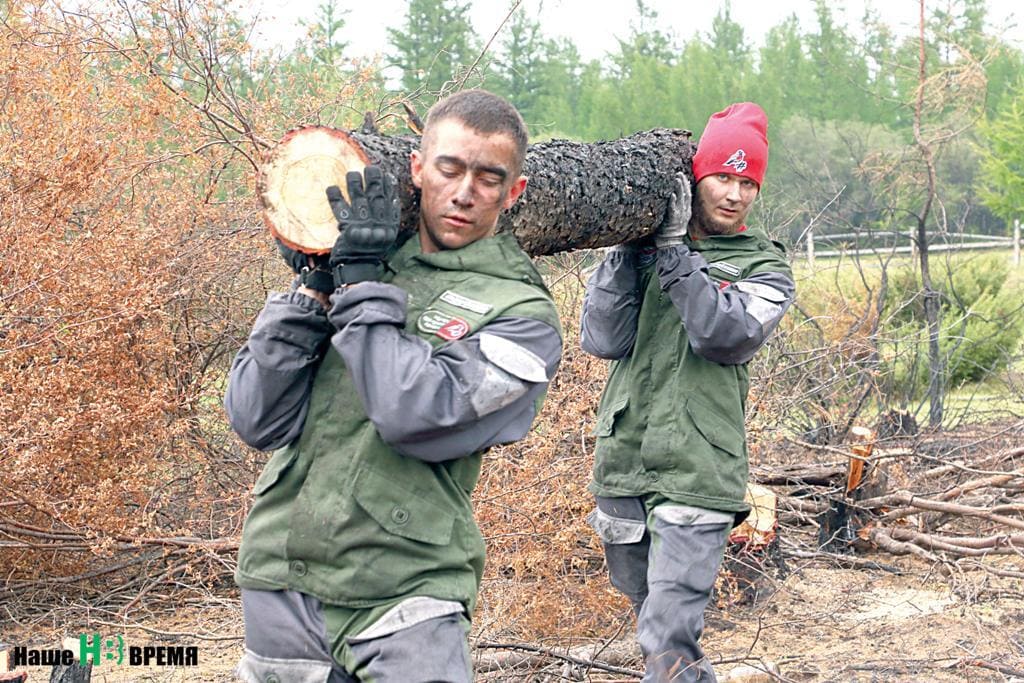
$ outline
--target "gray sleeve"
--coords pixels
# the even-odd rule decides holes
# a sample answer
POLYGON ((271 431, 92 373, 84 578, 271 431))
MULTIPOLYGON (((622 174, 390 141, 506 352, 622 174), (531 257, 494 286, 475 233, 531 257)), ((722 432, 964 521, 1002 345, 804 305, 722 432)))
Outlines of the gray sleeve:
POLYGON ((586 285, 580 325, 580 343, 583 350, 592 355, 607 359, 621 359, 629 354, 636 339, 638 314, 640 309, 641 299, 635 249, 620 245, 611 249, 589 279, 586 285))
POLYGON ((308 409, 308 401, 315 373, 333 330, 320 303, 305 295, 293 291, 286 293, 270 293, 263 309, 257 318, 250 336, 232 363, 225 398, 225 407, 230 425, 245 443, 260 450, 271 450, 288 444, 301 434, 308 409))
POLYGON ((404 331, 407 293, 395 286, 381 283, 363 283, 332 295, 331 322, 339 329, 330 342, 348 366, 364 408, 383 440, 404 455, 433 463, 466 456, 497 444, 518 440, 527 434, 536 413, 536 401, 556 372, 561 356, 561 337, 549 324, 527 318, 499 317, 470 336, 434 347, 425 340, 404 331))
POLYGON ((722 364, 740 364, 748 362, 761 347, 779 323, 793 300, 795 285, 791 277, 785 272, 759 272, 723 287, 710 277, 706 260, 683 244, 659 250, 657 268, 661 289, 667 292, 683 321, 692 350, 698 355, 710 361, 722 364))

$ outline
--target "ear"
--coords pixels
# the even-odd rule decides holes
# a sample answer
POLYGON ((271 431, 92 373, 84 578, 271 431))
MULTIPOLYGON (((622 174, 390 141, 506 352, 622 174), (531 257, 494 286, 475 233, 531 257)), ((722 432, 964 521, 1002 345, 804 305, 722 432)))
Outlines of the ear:
POLYGON ((503 202, 502 209, 508 209, 512 207, 525 190, 528 182, 528 178, 521 175, 513 181, 503 202))
POLYGON ((422 180, 423 160, 420 150, 413 150, 410 155, 410 168, 412 181, 415 187, 422 188, 422 180))

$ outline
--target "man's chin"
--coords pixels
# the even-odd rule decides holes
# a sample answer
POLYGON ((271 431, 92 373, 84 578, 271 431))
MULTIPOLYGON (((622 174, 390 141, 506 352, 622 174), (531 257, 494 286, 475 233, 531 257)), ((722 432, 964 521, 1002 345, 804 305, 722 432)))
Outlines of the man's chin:
POLYGON ((453 250, 459 249, 467 245, 470 241, 467 236, 456 233, 444 233, 440 234, 434 233, 429 233, 429 240, 438 251, 453 250))
POLYGON ((461 248, 472 242, 472 240, 469 235, 456 232, 446 233, 440 237, 442 248, 452 250, 461 248))
POLYGON ((451 250, 460 249, 472 243, 493 235, 494 230, 482 234, 476 224, 467 224, 466 229, 455 230, 449 229, 438 231, 426 229, 427 236, 437 250, 451 250))
POLYGON ((709 235, 730 235, 738 232, 743 223, 743 219, 726 222, 714 219, 705 214, 701 223, 705 233, 709 235))

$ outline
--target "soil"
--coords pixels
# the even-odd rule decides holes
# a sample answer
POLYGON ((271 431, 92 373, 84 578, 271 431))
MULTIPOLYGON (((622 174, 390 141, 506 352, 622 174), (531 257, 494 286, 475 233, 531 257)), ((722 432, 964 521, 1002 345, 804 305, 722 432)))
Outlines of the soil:
POLYGON ((977 665, 980 661, 1024 671, 1024 596, 1020 580, 995 579, 988 575, 965 576, 955 589, 938 577, 931 577, 921 562, 881 556, 877 560, 904 570, 899 576, 886 572, 799 566, 760 607, 711 618, 704 645, 711 656, 746 652, 777 664, 784 680, 854 682, 1009 681, 1012 677, 977 665))
MULTIPOLYGON (((1012 670, 1024 671, 1024 596, 1020 580, 999 578, 980 571, 962 575, 951 588, 950 582, 928 575, 928 568, 917 560, 881 556, 873 558, 904 573, 876 570, 843 569, 789 560, 790 572, 753 605, 711 608, 703 642, 720 678, 741 664, 757 666, 774 662, 783 681, 889 682, 1024 681, 1024 676, 1013 677, 1012 670)), ((212 604, 152 614, 133 622, 150 630, 119 627, 117 618, 94 617, 92 628, 123 635, 126 645, 196 645, 199 652, 198 667, 144 667, 103 663, 93 669, 92 682, 101 683, 128 681, 177 682, 215 682, 235 680, 231 672, 242 651, 242 620, 237 602, 229 599, 212 604)), ((548 669, 536 664, 533 669, 481 675, 481 681, 630 681, 633 677, 591 670, 587 674, 557 662, 548 669)), ((50 648, 67 635, 77 636, 80 626, 72 626, 74 612, 67 610, 67 627, 55 615, 53 623, 19 627, 2 635, 5 643, 50 648)), ((29 667, 29 681, 49 681, 48 667, 29 667)), ((640 661, 628 657, 620 666, 637 669, 640 661)), ((545 647, 558 650, 558 644, 545 643, 545 647)), ((635 652, 635 642, 625 646, 635 652)))

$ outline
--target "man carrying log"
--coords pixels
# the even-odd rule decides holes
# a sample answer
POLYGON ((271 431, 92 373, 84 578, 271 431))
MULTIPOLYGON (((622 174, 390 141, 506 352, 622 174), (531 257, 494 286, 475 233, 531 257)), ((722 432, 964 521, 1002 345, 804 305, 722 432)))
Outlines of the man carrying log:
POLYGON ((499 213, 515 204, 528 182, 521 173, 527 141, 523 120, 508 101, 474 89, 455 94, 430 109, 420 149, 411 153, 411 178, 422 194, 417 234, 397 245, 399 215, 394 180, 375 166, 347 174, 348 199, 335 186, 326 190, 341 231, 329 256, 309 257, 280 246, 298 276, 289 293, 272 293, 232 366, 225 402, 231 425, 244 441, 259 449, 276 449, 255 485, 255 501, 244 526, 236 579, 242 590, 246 652, 237 671, 247 681, 469 681, 471 673, 466 637, 484 564, 484 544, 471 512, 470 494, 478 480, 482 450, 525 436, 561 357, 561 331, 554 304, 536 269, 510 233, 494 234, 499 213))
POLYGON ((768 155, 766 114, 756 104, 740 102, 711 117, 692 160, 695 197, 688 179, 681 172, 664 223, 650 237, 613 247, 587 283, 581 323, 581 345, 588 353, 614 361, 598 412, 594 480, 590 486, 598 504, 589 519, 603 543, 612 584, 629 597, 637 614, 638 638, 646 663, 645 681, 713 681, 716 677, 699 644, 704 614, 731 527, 745 517, 749 508, 743 501, 748 472, 744 425, 749 362, 778 324, 793 299, 795 284, 781 247, 744 222, 764 178, 768 155))

